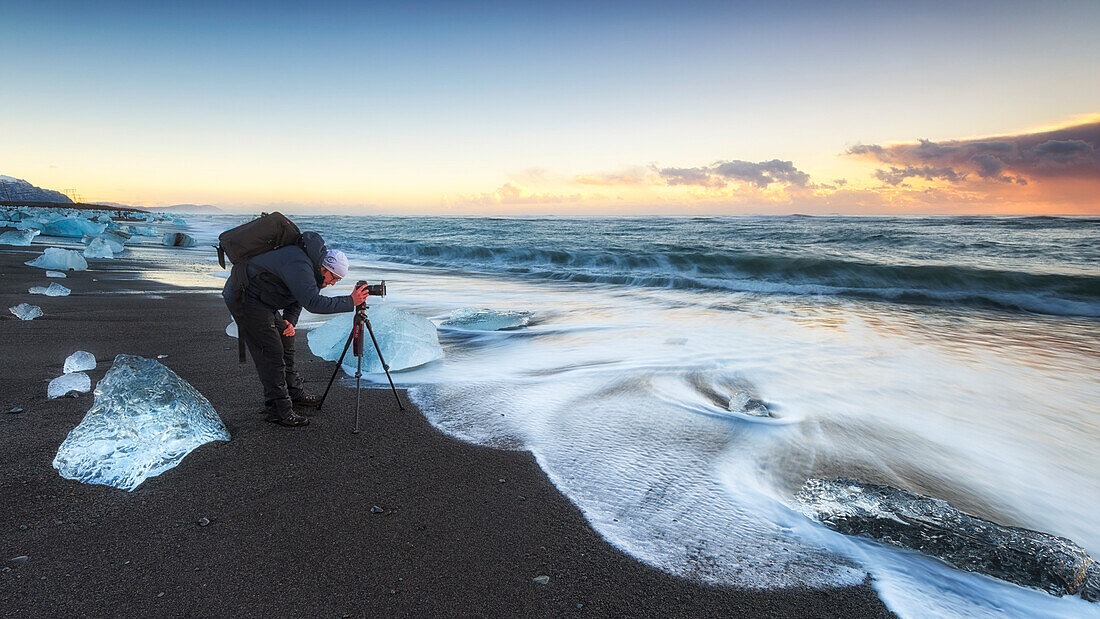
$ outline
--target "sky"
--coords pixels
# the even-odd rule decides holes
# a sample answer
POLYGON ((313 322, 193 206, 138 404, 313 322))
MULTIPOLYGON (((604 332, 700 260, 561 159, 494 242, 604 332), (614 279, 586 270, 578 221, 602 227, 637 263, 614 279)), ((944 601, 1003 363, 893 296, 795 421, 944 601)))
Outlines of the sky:
POLYGON ((901 213, 1100 214, 1100 2, 477 2, 297 3, 0 2, 0 172, 42 187, 73 191, 83 199, 135 205, 214 204, 229 209, 294 208, 295 212, 446 214, 676 215, 762 213, 901 213))

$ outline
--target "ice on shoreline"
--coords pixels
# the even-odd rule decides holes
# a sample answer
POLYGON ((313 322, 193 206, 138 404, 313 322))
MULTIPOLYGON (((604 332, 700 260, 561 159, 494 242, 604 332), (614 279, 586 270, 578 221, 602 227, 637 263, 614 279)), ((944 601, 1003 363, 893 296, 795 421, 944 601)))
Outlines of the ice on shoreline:
POLYGON ((76 351, 65 360, 63 368, 63 373, 69 373, 80 372, 94 369, 97 364, 94 355, 85 351, 76 351))
POLYGON ((182 247, 194 247, 198 244, 194 238, 187 234, 179 232, 169 232, 164 234, 161 241, 163 245, 167 246, 182 247))
POLYGON ((52 220, 42 226, 42 233, 49 236, 75 238, 81 238, 87 234, 98 234, 103 232, 106 228, 106 224, 90 221, 82 217, 74 216, 70 216, 52 220))
MULTIPOLYGON (((426 318, 400 310, 382 303, 367 310, 367 315, 386 361, 392 372, 419 366, 443 357, 443 353, 434 324, 426 318)), ((353 313, 346 313, 333 318, 308 333, 309 349, 317 356, 330 361, 338 360, 351 329, 353 313)), ((383 369, 368 333, 363 332, 364 346, 362 363, 363 373, 382 373, 383 369)), ((357 361, 349 349, 343 363, 344 372, 354 376, 357 361)))
POLYGON ((114 252, 108 242, 101 238, 94 238, 83 251, 84 257, 95 259, 114 259, 114 252))
POLYGON ((48 287, 36 286, 30 288, 28 292, 31 294, 39 294, 52 297, 63 296, 68 296, 72 291, 66 287, 56 283, 51 283, 48 287))
POLYGON ((43 254, 34 260, 25 262, 26 265, 44 269, 81 271, 87 270, 88 265, 84 257, 79 252, 51 247, 44 250, 43 254))
POLYGON ((113 253, 117 254, 122 252, 125 248, 125 239, 111 232, 103 232, 105 233, 94 235, 85 235, 81 241, 90 247, 95 241, 99 240, 106 243, 113 253))
POLYGON ((56 271, 46 271, 46 277, 51 278, 67 278, 66 274, 62 272, 56 271))
POLYGON ((28 229, 17 231, 8 231, 0 234, 0 244, 18 246, 30 246, 33 239, 41 233, 37 228, 28 228, 28 229))
POLYGON ((21 320, 28 321, 32 320, 43 315, 44 313, 40 307, 25 303, 21 303, 8 309, 14 315, 21 320))
POLYGON ((462 308, 452 312, 448 318, 442 322, 441 326, 480 331, 494 331, 520 328, 528 325, 533 313, 524 311, 498 311, 485 308, 481 309, 471 308, 462 308))
POLYGON ((53 464, 61 476, 86 483, 101 484, 132 491, 144 481, 176 466, 195 448, 212 441, 229 441, 230 436, 218 414, 202 394, 172 371, 155 360, 124 354, 116 357, 111 368, 96 387, 94 404, 79 425, 72 430, 59 448, 53 464))
POLYGON ((49 399, 54 399, 65 396, 71 392, 86 393, 91 390, 91 381, 89 376, 81 372, 76 373, 66 373, 54 379, 48 384, 47 393, 49 399))

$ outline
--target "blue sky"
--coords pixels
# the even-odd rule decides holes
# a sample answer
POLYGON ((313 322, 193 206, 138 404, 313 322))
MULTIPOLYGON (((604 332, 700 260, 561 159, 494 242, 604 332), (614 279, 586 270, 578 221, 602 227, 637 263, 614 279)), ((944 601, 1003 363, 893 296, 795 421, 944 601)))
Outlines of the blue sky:
MULTIPOLYGON (((851 145, 1014 133, 1100 111, 1098 3, 765 3, 411 3, 362 6, 356 3, 188 3, 40 3, 5 6, 0 51, 6 88, 0 95, 1 172, 53 187, 75 187, 92 199, 155 204, 202 201, 242 207, 304 200, 321 208, 435 212, 469 203, 491 208, 494 192, 510 183, 530 197, 544 196, 566 210, 643 208, 662 201, 720 204, 723 196, 651 195, 635 187, 594 197, 569 184, 578 175, 635 173, 656 167, 702 167, 718 161, 788 161, 818 179, 844 178, 855 185, 872 178, 872 167, 841 154, 851 145)), ((729 208, 760 208, 768 199, 740 200, 730 193, 729 208)))

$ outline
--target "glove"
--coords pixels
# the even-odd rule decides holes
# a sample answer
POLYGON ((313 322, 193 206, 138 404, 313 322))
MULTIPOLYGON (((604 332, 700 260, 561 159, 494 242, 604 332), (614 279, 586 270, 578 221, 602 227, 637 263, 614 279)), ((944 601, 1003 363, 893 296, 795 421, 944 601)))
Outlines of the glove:
POLYGON ((363 304, 369 295, 368 286, 369 285, 365 284, 355 289, 351 294, 351 297, 353 301, 353 304, 357 306, 363 304))
POLYGON ((284 321, 286 326, 282 333, 285 337, 293 337, 295 334, 295 326, 287 321, 284 321))

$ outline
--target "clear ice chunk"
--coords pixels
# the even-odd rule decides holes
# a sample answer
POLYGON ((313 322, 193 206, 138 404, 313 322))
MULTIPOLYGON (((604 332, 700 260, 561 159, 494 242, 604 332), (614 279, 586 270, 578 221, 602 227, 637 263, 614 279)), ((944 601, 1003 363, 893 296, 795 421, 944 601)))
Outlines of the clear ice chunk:
POLYGON ((51 278, 66 278, 65 273, 57 271, 46 271, 46 277, 51 278))
POLYGON ((532 313, 524 311, 497 311, 488 309, 463 308, 454 311, 450 314, 449 318, 442 322, 441 326, 480 331, 492 331, 521 328, 529 323, 532 313))
POLYGON ((30 246, 34 237, 40 234, 40 230, 33 228, 15 231, 8 231, 0 234, 0 244, 19 246, 30 246))
POLYGON ((69 373, 80 372, 94 369, 97 364, 94 355, 85 351, 76 351, 65 360, 63 370, 64 373, 69 373))
POLYGON ((233 338, 239 338, 238 331, 238 327, 235 321, 231 321, 227 326, 225 331, 227 335, 233 338))
POLYGON ((737 391, 730 399, 728 403, 728 409, 732 412, 758 417, 771 417, 771 414, 766 405, 760 400, 753 398, 748 391, 737 391))
POLYGON ((88 375, 81 372, 79 373, 66 373, 52 380, 48 385, 47 391, 49 399, 54 399, 65 396, 71 392, 86 393, 91 390, 91 382, 88 375))
POLYGON ((158 236, 158 231, 156 227, 150 226, 130 226, 131 230, 130 230, 133 235, 144 236, 149 236, 153 237, 158 236))
POLYGON ((60 237, 81 238, 87 234, 98 234, 103 232, 106 228, 105 224, 90 221, 82 217, 64 217, 45 223, 42 227, 42 233, 46 235, 60 237))
POLYGON ((121 253, 124 249, 124 239, 110 232, 106 232, 96 235, 86 235, 82 238, 82 242, 89 246, 97 239, 104 241, 110 248, 112 252, 116 254, 121 253))
POLYGON ((44 313, 40 307, 24 303, 22 303, 9 308, 9 311, 19 319, 27 321, 32 320, 43 315, 44 313))
POLYGON ((102 259, 114 259, 114 253, 107 241, 101 238, 94 238, 83 251, 85 258, 102 259))
MULTIPOLYGON (((368 309, 367 314, 384 357, 392 372, 422 365, 442 357, 443 353, 434 324, 426 318, 397 309, 387 304, 380 304, 368 309)), ((308 333, 309 349, 316 355, 331 362, 338 359, 351 330, 353 313, 346 313, 331 319, 308 333)), ((364 373, 382 373, 383 369, 368 333, 364 333, 364 346, 362 364, 364 373)), ((344 372, 354 376, 357 361, 349 349, 343 363, 344 372)))
POLYGON ((168 232, 163 235, 162 240, 162 244, 166 246, 185 247, 195 247, 197 244, 196 240, 191 236, 184 233, 176 232, 168 232))
POLYGON ((79 252, 57 248, 50 247, 45 250, 43 254, 34 260, 25 262, 25 265, 46 269, 81 271, 86 270, 88 266, 84 257, 79 252))
POLYGON ((144 481, 178 465, 188 453, 207 442, 230 440, 230 436, 218 414, 203 395, 172 371, 155 360, 132 355, 118 355, 106 375, 96 386, 94 403, 80 424, 72 430, 59 448, 53 464, 62 477, 87 483, 102 484, 131 491, 144 481))
POLYGON ((62 296, 68 296, 71 292, 71 290, 64 286, 52 282, 48 287, 36 286, 29 288, 29 294, 40 294, 53 297, 62 296))

